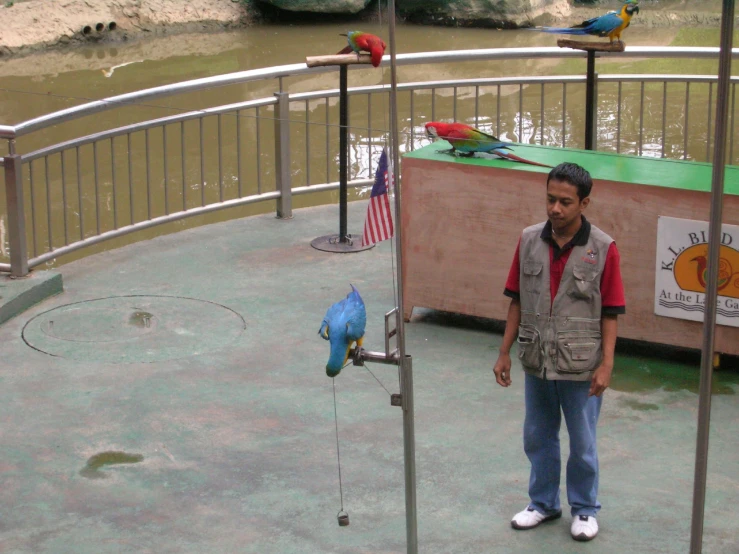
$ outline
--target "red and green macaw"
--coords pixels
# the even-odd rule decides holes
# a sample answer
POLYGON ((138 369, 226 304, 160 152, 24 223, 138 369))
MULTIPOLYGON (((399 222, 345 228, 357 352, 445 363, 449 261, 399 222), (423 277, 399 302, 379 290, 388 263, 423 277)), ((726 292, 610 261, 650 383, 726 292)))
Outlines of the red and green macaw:
POLYGON ((385 42, 375 35, 358 31, 350 31, 345 35, 341 36, 348 36, 348 45, 337 54, 346 54, 352 52, 358 53, 365 52, 371 54, 372 66, 377 67, 380 65, 386 46, 385 42))
POLYGON ((425 124, 427 135, 431 138, 440 138, 449 142, 452 147, 448 152, 456 155, 458 151, 462 156, 471 157, 478 152, 494 154, 502 158, 538 166, 546 167, 550 166, 522 158, 511 153, 510 143, 502 141, 498 138, 477 129, 469 125, 458 123, 429 122, 425 124))
POLYGON ((559 34, 580 35, 593 35, 601 37, 608 37, 612 43, 615 39, 620 41, 620 35, 630 24, 631 19, 635 13, 639 13, 638 0, 626 0, 621 9, 620 12, 612 11, 604 15, 584 21, 577 25, 568 28, 548 27, 536 27, 531 29, 549 33, 559 34))
POLYGON ((354 286, 350 285, 352 290, 346 297, 329 308, 322 322, 319 332, 322 338, 330 341, 330 356, 326 368, 326 374, 330 377, 337 376, 348 360, 349 353, 352 346, 355 342, 357 347, 361 347, 365 333, 366 321, 366 311, 364 303, 358 291, 354 286))

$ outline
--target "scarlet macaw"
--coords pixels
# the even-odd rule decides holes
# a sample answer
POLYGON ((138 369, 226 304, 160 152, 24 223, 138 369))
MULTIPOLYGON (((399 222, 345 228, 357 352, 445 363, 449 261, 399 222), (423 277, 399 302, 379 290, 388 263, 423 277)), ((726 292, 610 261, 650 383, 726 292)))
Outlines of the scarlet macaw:
POLYGON ((502 158, 538 166, 547 167, 551 166, 524 159, 509 152, 511 143, 505 142, 494 136, 483 132, 469 125, 458 123, 429 122, 425 124, 427 135, 431 138, 440 138, 448 141, 452 147, 450 151, 454 156, 458 152, 463 156, 470 157, 479 152, 494 154, 502 158))
POLYGON ((620 35, 630 24, 631 19, 635 13, 639 13, 638 0, 626 0, 619 12, 613 11, 601 16, 584 21, 577 25, 568 28, 550 27, 534 27, 533 30, 557 34, 582 35, 592 35, 602 37, 609 37, 611 44, 615 39, 620 41, 620 35))
POLYGON ((352 290, 344 299, 332 305, 327 311, 319 331, 322 338, 330 341, 330 356, 326 368, 326 374, 330 377, 337 376, 348 360, 349 352, 355 342, 358 348, 362 345, 366 324, 366 311, 364 303, 358 291, 354 286, 350 285, 352 290))
POLYGON ((348 36, 348 45, 337 54, 346 54, 351 52, 360 53, 364 51, 370 53, 373 67, 378 67, 382 61, 382 57, 386 48, 385 42, 377 36, 359 31, 350 31, 345 35, 340 36, 348 36))

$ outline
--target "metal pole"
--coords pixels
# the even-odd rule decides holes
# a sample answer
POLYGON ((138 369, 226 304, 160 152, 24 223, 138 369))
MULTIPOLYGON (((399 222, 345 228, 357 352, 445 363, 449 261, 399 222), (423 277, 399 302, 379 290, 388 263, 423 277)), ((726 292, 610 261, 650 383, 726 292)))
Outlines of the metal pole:
POLYGON ((407 554, 418 554, 416 490, 414 407, 412 369, 412 358, 406 355, 403 310, 403 272, 402 249, 401 200, 402 183, 400 178, 399 137, 397 116, 397 76, 395 26, 395 0, 389 0, 389 33, 391 72, 390 107, 390 121, 393 174, 395 185, 395 234, 396 248, 398 297, 397 339, 400 364, 399 369, 400 373, 403 417, 406 511, 407 554))
POLYGON ((10 155, 4 157, 4 161, 6 192, 6 201, 8 217, 8 227, 10 243, 10 255, 11 275, 15 277, 22 277, 28 274, 28 256, 26 238, 26 234, 21 156, 14 153, 14 146, 11 140, 10 155))
POLYGON ((292 210, 290 154, 290 131, 289 94, 285 92, 274 93, 278 100, 275 109, 275 152, 276 174, 276 190, 282 194, 277 201, 277 218, 284 219, 292 218, 292 210))
POLYGON ((724 0, 722 11, 716 118, 709 232, 708 255, 708 265, 703 332, 697 434, 696 455, 690 549, 690 554, 701 554, 702 547, 708 456, 713 366, 719 257, 721 235, 726 146, 726 131, 733 36, 734 14, 734 0, 724 0))
POLYGON ((348 181, 348 70, 348 65, 339 65, 340 77, 340 153, 339 168, 340 176, 339 199, 340 216, 339 229, 339 242, 347 243, 347 205, 348 199, 347 195, 348 181))
MULTIPOLYGON (((348 79, 348 64, 343 63, 339 64, 339 133, 339 235, 327 235, 319 237, 311 241, 311 246, 319 250, 336 253, 344 253, 357 252, 373 248, 373 244, 362 246, 361 240, 356 240, 362 236, 348 233, 348 192, 349 170, 349 114, 348 79)), ((328 123, 328 101, 326 105, 328 123)), ((328 147, 328 126, 326 138, 328 147)), ((327 180, 329 169, 327 164, 327 180)))
POLYGON ((594 150, 595 127, 597 107, 595 95, 595 50, 587 50, 587 68, 586 91, 586 111, 585 134, 585 150, 594 150))

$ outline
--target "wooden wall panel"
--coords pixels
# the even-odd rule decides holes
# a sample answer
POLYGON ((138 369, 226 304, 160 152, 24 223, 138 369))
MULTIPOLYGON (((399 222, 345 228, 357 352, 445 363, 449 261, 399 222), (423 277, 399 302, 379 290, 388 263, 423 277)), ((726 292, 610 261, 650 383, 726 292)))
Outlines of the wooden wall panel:
MULTIPOLYGON (((505 320, 509 301, 502 293, 518 239, 523 228, 546 219, 545 191, 546 173, 490 166, 462 164, 452 159, 448 162, 409 157, 403 157, 403 209, 401 219, 403 232, 404 318, 409 319, 414 306, 505 320)), ((592 201, 585 213, 589 220, 614 238, 621 254, 628 313, 619 318, 619 337, 692 348, 701 348, 702 323, 654 315, 654 295, 658 215, 708 221, 710 194, 703 192, 596 179, 591 195, 592 201)), ((739 327, 717 326, 716 350, 724 353, 739 354, 739 327)), ((724 204, 724 223, 739 225, 739 196, 726 194, 724 204)))

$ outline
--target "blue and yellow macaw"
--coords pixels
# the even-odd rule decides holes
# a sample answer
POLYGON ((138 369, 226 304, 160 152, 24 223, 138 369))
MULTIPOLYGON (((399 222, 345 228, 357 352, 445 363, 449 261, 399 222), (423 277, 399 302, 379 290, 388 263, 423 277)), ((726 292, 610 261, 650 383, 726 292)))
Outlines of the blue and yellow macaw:
POLYGON ((326 374, 330 377, 337 376, 348 360, 349 352, 355 342, 358 348, 362 345, 366 324, 366 311, 364 303, 355 286, 351 285, 352 290, 344 299, 332 305, 327 311, 319 331, 322 338, 330 341, 330 356, 326 368, 326 374))
POLYGON ((531 29, 549 33, 559 34, 580 35, 592 35, 602 37, 608 37, 612 43, 615 39, 619 41, 621 34, 630 24, 631 19, 635 13, 639 13, 638 0, 626 0, 621 9, 620 12, 612 11, 604 15, 584 21, 577 25, 568 28, 548 27, 536 27, 531 29))

